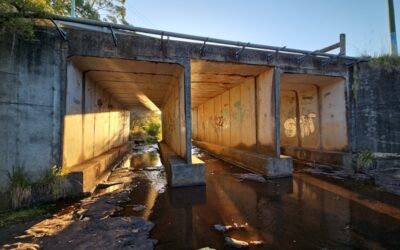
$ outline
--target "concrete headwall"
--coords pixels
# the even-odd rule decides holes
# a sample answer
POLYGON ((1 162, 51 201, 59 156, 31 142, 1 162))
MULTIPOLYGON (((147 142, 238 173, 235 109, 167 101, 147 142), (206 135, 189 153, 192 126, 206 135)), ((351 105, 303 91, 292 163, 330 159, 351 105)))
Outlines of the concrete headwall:
POLYGON ((14 166, 23 166, 33 174, 37 174, 42 170, 60 164, 60 135, 62 106, 61 101, 63 97, 62 84, 62 79, 65 75, 62 45, 57 35, 47 34, 46 42, 25 42, 18 39, 14 39, 12 34, 8 35, 2 34, 0 41, 0 186, 6 185, 6 172, 14 166))
POLYGON ((91 80, 89 75, 82 72, 78 69, 70 62, 68 61, 67 74, 66 114, 64 118, 63 159, 63 167, 70 167, 97 156, 111 149, 127 142, 129 134, 129 111, 125 110, 122 105, 115 101, 110 94, 91 80))
POLYGON ((398 65, 382 65, 372 62, 370 63, 363 63, 356 65, 350 73, 352 77, 351 82, 351 102, 353 109, 354 118, 352 120, 354 140, 353 141, 353 151, 370 150, 375 152, 396 153, 400 153, 400 77, 398 65))

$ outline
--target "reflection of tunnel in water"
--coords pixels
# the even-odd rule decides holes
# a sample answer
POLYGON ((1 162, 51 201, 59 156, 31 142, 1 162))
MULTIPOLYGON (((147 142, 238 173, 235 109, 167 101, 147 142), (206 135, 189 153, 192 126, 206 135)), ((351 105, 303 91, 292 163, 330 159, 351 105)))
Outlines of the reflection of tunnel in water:
MULTIPOLYGON (((266 183, 241 182, 232 175, 236 173, 243 173, 243 170, 213 158, 203 157, 207 164, 207 187, 197 187, 168 189, 157 192, 155 187, 165 175, 149 176, 150 180, 144 175, 136 180, 141 182, 132 194, 133 201, 126 205, 123 213, 132 213, 128 205, 134 203, 146 204, 149 208, 142 213, 157 225, 152 232, 152 237, 159 240, 158 249, 196 249, 207 246, 219 249, 224 248, 224 236, 229 236, 244 240, 262 240, 266 244, 262 247, 283 249, 292 248, 308 249, 335 248, 399 248, 398 236, 400 231, 400 211, 399 204, 392 205, 361 199, 359 194, 347 189, 307 175, 295 174, 294 178, 271 180, 266 183), (214 230, 213 224, 234 224, 248 224, 245 230, 234 230, 224 234, 214 230)), ((148 160, 131 160, 135 167, 148 166, 148 160)), ((139 159, 150 159, 146 156, 132 156, 139 159)))

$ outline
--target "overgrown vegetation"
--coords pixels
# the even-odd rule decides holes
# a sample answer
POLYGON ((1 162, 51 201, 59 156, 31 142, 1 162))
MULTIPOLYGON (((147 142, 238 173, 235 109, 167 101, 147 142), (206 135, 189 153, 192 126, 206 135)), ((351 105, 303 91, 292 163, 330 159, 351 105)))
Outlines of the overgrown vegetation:
POLYGON ((365 150, 359 153, 358 154, 356 158, 355 169, 356 172, 361 172, 363 171, 372 169, 374 165, 375 159, 374 153, 368 150, 365 150))
POLYGON ((30 173, 22 166, 13 167, 7 174, 8 180, 7 192, 6 192, 11 209, 15 209, 29 206, 33 204, 55 200, 66 197, 69 188, 69 184, 64 174, 58 169, 54 167, 50 169, 43 170, 40 176, 34 180, 30 178, 30 173))
POLYGON ((153 144, 160 140, 161 140, 161 121, 160 114, 153 112, 131 112, 131 140, 140 140, 144 141, 149 144, 153 144))
MULTIPOLYGON (((27 15, 33 14, 39 17, 44 17, 52 14, 63 15, 69 15, 71 1, 59 0, 0 0, 0 33, 6 33, 14 34, 26 40, 33 40, 35 36, 33 21, 25 16, 27 15)), ((126 10, 124 6, 126 0, 76 0, 76 16, 78 17, 105 21, 110 22, 128 24, 125 18, 126 14, 126 10)))
POLYGON ((30 204, 31 200, 31 180, 28 173, 23 166, 18 166, 12 168, 7 175, 9 183, 8 184, 8 195, 10 198, 10 203, 12 208, 16 208, 20 207, 24 204, 30 204))
POLYGON ((156 142, 160 139, 161 131, 161 125, 160 123, 156 121, 151 120, 147 122, 143 128, 147 135, 147 140, 146 138, 147 143, 151 144, 158 143, 156 142))
POLYGON ((399 70, 400 68, 400 57, 386 54, 370 58, 369 63, 371 67, 377 67, 382 68, 389 72, 391 72, 395 70, 399 70))

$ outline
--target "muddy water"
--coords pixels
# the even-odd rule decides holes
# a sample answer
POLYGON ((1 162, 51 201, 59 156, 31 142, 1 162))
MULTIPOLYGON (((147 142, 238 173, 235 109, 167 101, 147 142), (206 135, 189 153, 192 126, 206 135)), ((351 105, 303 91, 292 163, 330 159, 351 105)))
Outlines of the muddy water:
POLYGON ((161 170, 157 152, 143 154, 131 157, 131 163, 137 170, 130 202, 124 205, 121 215, 129 215, 144 216, 156 224, 150 237, 160 240, 156 249, 196 249, 207 246, 218 249, 228 248, 224 242, 224 237, 228 236, 245 241, 260 240, 266 243, 262 246, 250 248, 258 249, 400 249, 400 198, 369 190, 366 195, 348 186, 330 182, 314 176, 298 173, 292 178, 270 181, 263 183, 248 181, 241 181, 232 174, 246 172, 241 169, 203 154, 202 158, 207 163, 207 185, 203 187, 165 189, 165 173, 161 170), (213 228, 214 224, 232 225, 234 223, 247 225, 244 230, 232 230, 225 233, 218 232, 213 228), (142 211, 133 211, 133 205, 144 204, 147 208, 142 211))

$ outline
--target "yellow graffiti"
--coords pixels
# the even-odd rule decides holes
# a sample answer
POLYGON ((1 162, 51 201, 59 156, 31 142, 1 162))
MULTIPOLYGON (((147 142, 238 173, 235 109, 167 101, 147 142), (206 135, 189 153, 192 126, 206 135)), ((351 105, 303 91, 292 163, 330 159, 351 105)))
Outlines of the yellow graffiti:
MULTIPOLYGON (((315 117, 316 119, 316 114, 314 113, 308 113, 310 114, 300 116, 299 122, 300 132, 301 137, 304 138, 305 136, 309 136, 315 132, 316 128, 314 122, 315 117)), ((295 118, 288 118, 283 124, 285 136, 291 138, 291 137, 295 137, 297 134, 297 119, 295 118)))

